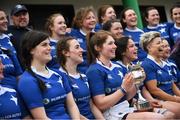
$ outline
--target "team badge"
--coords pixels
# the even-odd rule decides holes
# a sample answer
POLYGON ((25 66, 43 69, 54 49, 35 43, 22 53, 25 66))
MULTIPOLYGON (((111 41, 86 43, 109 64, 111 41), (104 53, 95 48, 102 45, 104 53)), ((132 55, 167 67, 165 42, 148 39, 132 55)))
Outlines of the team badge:
POLYGON ((44 104, 48 104, 50 102, 48 98, 44 98, 43 102, 44 104))

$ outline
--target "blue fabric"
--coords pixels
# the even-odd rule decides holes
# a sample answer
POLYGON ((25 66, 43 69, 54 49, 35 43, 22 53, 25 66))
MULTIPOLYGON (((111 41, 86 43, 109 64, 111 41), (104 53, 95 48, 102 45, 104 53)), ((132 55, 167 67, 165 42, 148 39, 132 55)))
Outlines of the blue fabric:
POLYGON ((19 91, 28 108, 31 109, 39 107, 45 107, 45 110, 48 117, 52 119, 70 119, 70 117, 66 110, 66 97, 69 92, 71 92, 71 90, 68 81, 64 80, 61 75, 53 71, 49 70, 51 73, 51 75, 49 76, 41 75, 36 73, 37 76, 42 80, 43 80, 47 88, 46 90, 42 92, 39 87, 37 81, 37 79, 32 76, 29 72, 25 71, 22 75, 19 81, 18 88, 19 91))
POLYGON ((3 71, 4 77, 2 81, 3 84, 11 85, 12 86, 16 89, 17 87, 17 81, 16 77, 22 74, 22 69, 17 58, 15 49, 14 48, 8 36, 4 34, 3 33, 0 37, 0 57, 4 66, 4 73, 3 71))
POLYGON ((91 113, 90 102, 91 98, 89 86, 87 78, 85 74, 77 75, 69 75, 62 69, 59 70, 65 75, 65 76, 71 87, 74 98, 77 105, 79 109, 81 115, 82 115, 89 119, 95 119, 95 118, 92 112, 91 113))
POLYGON ((14 88, 8 85, 6 85, 0 84, 0 119, 21 119, 23 115, 24 115, 28 112, 26 112, 22 102, 18 94, 14 88))
MULTIPOLYGON (((108 68, 104 66, 99 62, 90 65, 89 69, 88 69, 86 74, 88 78, 90 89, 91 93, 93 97, 97 95, 103 95, 101 94, 109 95, 113 93, 119 89, 122 83, 124 75, 123 75, 122 71, 122 67, 116 64, 112 63, 112 67, 110 68, 108 68)), ((124 101, 126 98, 126 96, 125 96, 117 103, 124 101)))
POLYGON ((174 95, 172 88, 172 82, 174 81, 173 78, 173 74, 172 76, 170 67, 167 66, 167 64, 163 63, 163 66, 159 66, 151 57, 147 57, 142 63, 142 67, 144 68, 146 75, 145 83, 152 80, 156 80, 157 82, 157 87, 158 87, 165 92, 169 94, 174 95))

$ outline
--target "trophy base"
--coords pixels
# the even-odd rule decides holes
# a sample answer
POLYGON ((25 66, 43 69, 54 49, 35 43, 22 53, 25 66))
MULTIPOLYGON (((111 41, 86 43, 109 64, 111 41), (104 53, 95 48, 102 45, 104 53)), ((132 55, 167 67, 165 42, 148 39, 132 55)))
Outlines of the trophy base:
POLYGON ((152 112, 153 110, 153 108, 148 101, 146 101, 138 100, 136 104, 135 103, 136 107, 136 111, 139 112, 152 112))

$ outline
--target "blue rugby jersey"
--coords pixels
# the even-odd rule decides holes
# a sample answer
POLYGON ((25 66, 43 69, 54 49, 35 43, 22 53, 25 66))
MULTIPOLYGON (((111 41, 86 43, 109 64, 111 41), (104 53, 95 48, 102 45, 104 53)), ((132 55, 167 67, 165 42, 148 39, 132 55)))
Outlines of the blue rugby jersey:
POLYGON ((13 86, 16 90, 17 86, 17 81, 16 77, 22 74, 22 72, 23 72, 16 55, 16 52, 8 36, 4 34, 3 33, 0 37, 0 57, 4 66, 4 77, 2 81, 3 83, 4 84, 10 85, 13 86))
POLYGON ((145 83, 152 80, 156 80, 157 81, 157 85, 160 89, 169 94, 174 95, 172 88, 172 82, 174 82, 170 67, 168 66, 167 65, 164 61, 162 61, 163 65, 159 65, 154 59, 152 56, 148 55, 146 59, 142 62, 142 67, 143 67, 146 74, 146 76, 145 83))
POLYGON ((79 109, 80 113, 81 114, 87 118, 90 119, 95 119, 95 118, 91 110, 90 106, 90 102, 91 98, 89 86, 87 78, 85 74, 72 75, 70 74, 68 75, 62 68, 58 69, 61 71, 69 82, 70 86, 72 90, 73 95, 76 103, 79 109))
POLYGON ((54 69, 59 69, 60 65, 58 59, 57 61, 56 49, 57 43, 58 41, 54 39, 50 38, 51 54, 52 57, 51 61, 49 61, 47 65, 49 67, 47 68, 54 69))
MULTIPOLYGON (((86 74, 89 82, 90 89, 92 96, 93 97, 97 95, 106 94, 104 95, 109 95, 113 93, 119 89, 123 81, 123 78, 124 76, 122 72, 122 67, 116 64, 112 63, 111 62, 111 67, 109 68, 105 66, 99 61, 97 60, 98 61, 94 64, 91 64, 89 68, 88 69, 86 74)), ((126 100, 126 96, 124 96, 117 104, 122 101, 126 100)))
POLYGON ((19 91, 28 108, 31 109, 39 107, 45 107, 45 111, 48 117, 52 119, 70 119, 70 117, 68 113, 67 114, 66 104, 67 94, 72 91, 71 90, 68 81, 65 80, 67 79, 63 79, 61 75, 49 69, 48 68, 49 74, 47 75, 37 72, 34 68, 33 70, 40 79, 44 81, 47 88, 46 90, 42 92, 39 87, 37 81, 29 72, 25 71, 22 75, 19 81, 18 88, 19 91))
POLYGON ((179 34, 180 37, 180 27, 176 26, 176 24, 174 24, 170 29, 170 37, 173 41, 175 43, 179 34))
POLYGON ((8 85, 0 84, 0 119, 22 119, 26 114, 27 116, 27 114, 24 104, 23 104, 21 99, 16 90, 12 87, 8 85))

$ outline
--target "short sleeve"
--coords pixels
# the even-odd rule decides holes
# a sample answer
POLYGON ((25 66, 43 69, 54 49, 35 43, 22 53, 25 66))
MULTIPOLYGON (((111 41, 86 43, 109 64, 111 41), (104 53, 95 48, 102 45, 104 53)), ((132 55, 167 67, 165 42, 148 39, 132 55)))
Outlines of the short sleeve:
POLYGON ((153 67, 151 64, 143 63, 142 62, 142 67, 143 67, 146 74, 146 77, 145 82, 152 80, 157 79, 156 76, 156 72, 157 72, 153 67))
POLYGON ((88 79, 90 89, 92 96, 101 95, 101 94, 105 94, 104 85, 105 77, 105 73, 104 73, 101 71, 97 69, 93 69, 95 70, 88 70, 86 74, 88 79))
POLYGON ((20 79, 18 85, 18 90, 20 94, 28 108, 28 109, 32 109, 37 107, 41 107, 44 106, 43 103, 42 93, 41 92, 37 82, 36 79, 28 74, 23 74, 20 79))

